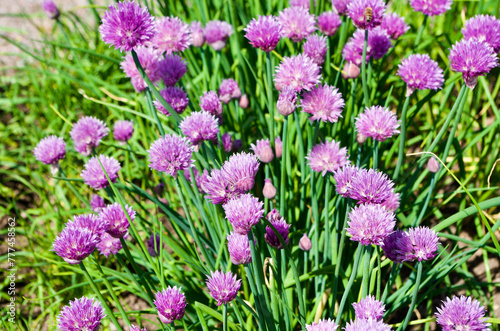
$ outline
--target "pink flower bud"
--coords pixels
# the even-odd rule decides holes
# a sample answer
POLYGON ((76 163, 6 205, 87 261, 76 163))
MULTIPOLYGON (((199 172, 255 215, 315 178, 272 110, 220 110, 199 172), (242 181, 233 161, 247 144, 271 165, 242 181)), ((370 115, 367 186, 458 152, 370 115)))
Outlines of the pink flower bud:
POLYGON ((362 134, 358 132, 356 138, 356 139, 358 143, 358 144, 363 145, 365 142, 367 138, 367 137, 362 134))
POLYGON ((433 155, 431 158, 429 158, 427 165, 428 170, 433 173, 437 173, 438 172, 440 168, 440 164, 433 155))
POLYGON ((277 191, 275 187, 273 185, 271 181, 271 179, 265 179, 265 184, 263 190, 263 194, 265 198, 269 199, 273 199, 276 195, 277 191))
POLYGON ((305 232, 299 242, 299 248, 304 251, 309 251, 312 247, 312 243, 310 239, 308 237, 306 233, 305 232))
POLYGON ((249 104, 249 100, 246 94, 245 94, 241 96, 239 100, 239 106, 244 109, 246 109, 247 108, 249 104))
POLYGON ((359 76, 360 72, 360 68, 353 63, 351 62, 349 62, 345 64, 343 69, 342 72, 343 79, 356 78, 359 76))
POLYGON ((283 144, 280 137, 278 135, 275 139, 275 151, 277 159, 282 157, 282 152, 283 144))

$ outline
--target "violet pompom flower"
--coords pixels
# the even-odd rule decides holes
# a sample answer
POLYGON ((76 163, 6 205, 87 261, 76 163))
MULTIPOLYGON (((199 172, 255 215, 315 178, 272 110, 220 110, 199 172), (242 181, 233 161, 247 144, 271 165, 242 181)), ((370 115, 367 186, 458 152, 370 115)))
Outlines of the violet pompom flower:
POLYGON ((397 39, 409 30, 410 27, 405 22, 403 17, 401 17, 395 13, 386 13, 383 18, 381 25, 381 28, 385 30, 393 40, 397 39))
POLYGON ((350 198, 352 193, 352 184, 353 178, 357 175, 360 170, 357 166, 349 165, 351 164, 347 164, 334 172, 334 177, 336 184, 336 192, 341 196, 350 198))
POLYGON ((407 86, 406 97, 410 96, 414 91, 416 89, 422 90, 425 89, 429 89, 436 90, 441 89, 444 82, 443 70, 439 66, 436 61, 432 60, 428 54, 411 54, 408 58, 403 60, 399 66, 397 74, 399 76, 406 82, 407 86))
POLYGON ((313 171, 321 172, 323 177, 328 172, 334 173, 338 169, 348 164, 347 155, 347 149, 344 147, 340 148, 340 143, 333 140, 330 142, 326 142, 318 144, 312 147, 312 149, 308 156, 305 158, 309 160, 309 165, 313 171))
POLYGON ((215 91, 207 91, 209 92, 204 92, 204 96, 200 96, 200 106, 202 110, 216 116, 220 116, 221 115, 223 111, 223 107, 222 103, 217 94, 215 91))
POLYGON ((382 245, 384 239, 392 233, 396 223, 394 214, 388 211, 380 205, 370 204, 362 204, 352 209, 348 216, 350 221, 348 224, 347 233, 351 235, 351 240, 359 242, 363 245, 382 245))
POLYGON ((192 38, 192 45, 196 47, 201 47, 204 45, 205 41, 205 34, 200 22, 196 21, 192 21, 190 25, 190 29, 192 38))
POLYGON ((490 329, 491 324, 486 322, 487 321, 485 308, 481 305, 479 301, 474 299, 471 297, 462 296, 459 297, 453 296, 451 300, 448 296, 440 308, 437 308, 437 323, 441 326, 443 331, 465 330, 486 331, 490 329))
POLYGON ((66 227, 79 228, 83 229, 87 229, 98 236, 99 239, 104 232, 106 231, 107 225, 99 219, 97 215, 93 214, 83 214, 79 215, 75 215, 72 220, 69 221, 66 225, 66 227))
POLYGON ((294 42, 299 42, 311 34, 316 30, 315 21, 314 15, 310 14, 308 9, 301 7, 290 7, 284 9, 279 15, 278 19, 282 26, 282 36, 290 38, 294 42))
POLYGON ((249 194, 244 194, 232 199, 223 205, 224 210, 226 214, 226 217, 233 226, 234 232, 241 234, 246 234, 251 231, 251 229, 254 225, 258 224, 260 220, 264 215, 263 202, 259 201, 259 199, 249 194))
POLYGON ((385 311, 385 305, 380 301, 376 300, 374 296, 369 295, 363 299, 358 303, 353 303, 352 305, 355 311, 356 320, 363 319, 368 319, 370 318, 378 321, 382 321, 383 315, 385 311))
POLYGON ((402 263, 404 258, 398 251, 399 246, 400 247, 403 236, 405 236, 404 232, 398 229, 385 238, 381 246, 386 256, 392 261, 398 263, 402 263))
POLYGON ((206 284, 211 296, 217 301, 217 307, 223 304, 225 305, 229 302, 235 299, 237 295, 241 285, 241 280, 237 280, 235 275, 233 275, 231 271, 225 273, 218 271, 211 272, 211 276, 207 276, 206 284))
POLYGON ((90 205, 93 211, 97 213, 98 213, 106 206, 105 202, 103 198, 96 194, 92 194, 90 202, 90 205))
POLYGON ((348 16, 352 19, 353 24, 359 29, 366 30, 371 30, 381 24, 384 14, 386 7, 386 3, 382 0, 353 0, 347 7, 347 12, 348 16))
POLYGON ((114 123, 113 135, 115 139, 121 142, 127 142, 132 136, 134 131, 133 126, 133 121, 120 120, 114 123))
POLYGON ((230 183, 231 186, 240 191, 245 192, 253 188, 255 181, 255 177, 258 171, 259 167, 259 162, 254 154, 247 153, 242 153, 234 154, 225 162, 222 167, 222 171, 230 183))
POLYGON ((179 126, 183 134, 188 137, 193 146, 195 146, 195 149, 199 147, 203 141, 212 140, 212 141, 217 140, 217 135, 219 131, 218 121, 215 116, 211 114, 206 112, 201 111, 199 112, 193 112, 188 116, 183 119, 179 126))
POLYGON ((227 41, 234 31, 232 26, 226 22, 217 20, 213 20, 208 22, 204 28, 205 38, 206 43, 212 47, 215 51, 219 51, 223 49, 226 45, 227 41))
POLYGON ((400 132, 398 128, 400 124, 395 113, 392 112, 387 108, 380 106, 371 106, 373 107, 366 108, 364 113, 359 114, 355 123, 357 132, 358 132, 367 137, 370 137, 380 142, 382 142, 400 132))
MULTIPOLYGON (((112 237, 109 233, 105 232, 101 235, 100 240, 100 242, 98 243, 96 247, 100 253, 100 254, 106 256, 104 257, 109 257, 110 253, 115 255, 123 248, 120 240, 121 239, 112 237)), ((128 233, 127 233, 123 236, 124 240, 128 235, 128 233)))
POLYGON ((192 159, 193 147, 188 142, 186 138, 175 134, 170 134, 156 140, 151 146, 148 152, 149 154, 149 167, 158 171, 166 172, 176 178, 178 171, 183 171, 192 167, 194 162, 192 159))
POLYGON ((274 155, 271 147, 269 139, 262 139, 256 141, 256 144, 251 144, 251 148, 252 150, 260 161, 264 163, 270 163, 274 159, 274 155))
POLYGON ((78 264, 91 254, 94 250, 99 241, 99 236, 88 229, 78 227, 66 226, 53 242, 52 250, 61 257, 68 263, 73 265, 78 264))
POLYGON ((324 63, 326 54, 328 48, 325 36, 311 35, 307 39, 303 46, 304 54, 308 56, 312 59, 314 63, 318 64, 320 67, 324 63))
POLYGON ((328 36, 333 36, 336 32, 342 23, 342 22, 339 16, 335 13, 331 11, 327 11, 329 12, 324 12, 322 13, 317 17, 319 30, 324 34, 328 36))
MULTIPOLYGON (((167 87, 164 89, 160 90, 160 94, 171 107, 178 113, 184 112, 187 107, 189 103, 188 97, 185 91, 181 88, 174 86, 172 87, 167 87)), ((170 110, 167 111, 165 107, 156 99, 153 103, 156 109, 163 114, 170 117, 170 110)))
POLYGON ((287 116, 292 114, 295 110, 297 106, 297 93, 293 88, 286 86, 279 92, 279 97, 277 103, 277 109, 280 114, 284 116, 287 116))
POLYGON ((303 94, 303 98, 301 102, 301 106, 304 112, 312 114, 310 121, 319 120, 326 122, 336 123, 341 115, 342 109, 345 104, 341 94, 336 87, 326 85, 319 85, 315 87, 310 91, 303 94))
POLYGON ((187 68, 186 62, 179 56, 175 54, 170 54, 172 55, 168 55, 158 63, 158 74, 159 78, 163 80, 165 86, 169 87, 173 86, 183 77, 186 72, 187 68))
POLYGON ((155 234, 151 234, 149 239, 147 241, 147 249, 150 256, 155 257, 158 251, 158 254, 162 248, 160 245, 161 240, 159 232, 155 234))
POLYGON ((243 193, 243 191, 236 188, 224 174, 222 170, 217 169, 213 169, 210 174, 210 176, 202 177, 202 182, 201 180, 200 186, 207 195, 206 199, 210 199, 213 204, 224 204, 232 198, 237 197, 243 193))
MULTIPOLYGON (((135 48, 139 61, 147 76, 153 83, 157 83, 160 79, 159 72, 159 64, 161 53, 156 49, 140 46, 135 48)), ((131 54, 127 54, 124 58, 120 65, 127 77, 129 77, 134 88, 137 92, 141 92, 145 90, 147 86, 138 69, 131 54)))
POLYGON ((393 191, 391 191, 391 193, 389 197, 383 202, 380 205, 384 207, 387 210, 394 213, 396 212, 400 205, 400 194, 393 191))
POLYGON ((346 327, 343 329, 346 331, 368 331, 366 330, 375 331, 391 331, 391 327, 381 321, 378 321, 370 318, 368 319, 361 319, 347 323, 346 327))
POLYGON ((184 315, 186 304, 187 306, 185 295, 181 292, 181 288, 168 286, 167 289, 155 293, 155 299, 153 302, 158 312, 159 319, 165 324, 171 324, 175 320, 182 319, 184 315))
POLYGON ((277 158, 281 158, 282 157, 283 147, 283 143, 280 137, 278 136, 276 136, 275 141, 275 153, 277 158))
POLYGON ((351 0, 332 0, 332 5, 333 9, 338 15, 342 15, 346 14, 347 10, 347 6, 353 1, 351 0))
POLYGON ((390 179, 382 172, 377 171, 373 169, 359 169, 351 182, 350 195, 352 199, 358 200, 358 203, 380 204, 390 198, 393 193, 394 182, 390 179))
POLYGON ((56 166, 60 160, 64 158, 66 153, 66 145, 63 139, 53 135, 41 139, 33 151, 33 153, 36 159, 41 162, 48 165, 53 165, 55 169, 53 170, 58 170, 58 167, 56 166))
POLYGON ((435 16, 440 15, 451 9, 451 5, 454 0, 410 0, 410 4, 412 8, 416 11, 421 12, 426 15, 431 16, 435 16))
POLYGON ((163 52, 170 54, 174 52, 181 52, 188 48, 192 42, 191 33, 188 25, 178 18, 173 16, 169 17, 162 17, 156 20, 156 33, 152 40, 152 46, 163 52))
POLYGON ((489 15, 484 15, 480 14, 468 19, 465 23, 462 32, 466 40, 475 38, 485 42, 494 49, 496 53, 500 52, 500 20, 493 16, 489 15))
POLYGON ((254 18, 247 26, 244 30, 246 32, 245 36, 253 47, 258 48, 266 52, 270 52, 275 49, 280 40, 282 33, 282 27, 275 16, 259 16, 257 20, 254 18))
MULTIPOLYGON (((289 243, 289 229, 291 225, 286 223, 285 219, 282 217, 276 209, 273 209, 267 216, 268 221, 271 223, 281 236, 286 245, 290 244, 289 243)), ((267 244, 278 249, 284 249, 284 247, 273 230, 270 226, 266 226, 265 240, 267 244)))
POLYGON ((75 146, 75 150, 84 156, 88 156, 92 154, 92 149, 98 147, 102 138, 108 134, 109 130, 104 122, 94 117, 86 116, 77 121, 73 126, 70 132, 70 135, 73 140, 75 146))
POLYGON ((98 216, 101 221, 106 225, 106 232, 110 234, 113 238, 120 238, 124 236, 127 232, 130 225, 129 220, 134 221, 136 213, 129 205, 125 205, 127 216, 125 213, 121 205, 117 202, 114 203, 106 207, 100 212, 98 216))
MULTIPOLYGON (((310 1, 308 0, 289 0, 289 3, 290 7, 304 7, 302 8, 310 9, 310 1)), ((314 1, 314 6, 316 6, 317 1, 315 0, 314 1)))
POLYGON ((48 18, 53 19, 58 19, 60 15, 58 8, 53 1, 54 0, 44 0, 42 3, 42 7, 44 10, 48 18))
POLYGON ((238 265, 242 264, 246 265, 252 262, 252 259, 250 246, 250 242, 247 235, 239 234, 235 232, 231 232, 231 233, 227 235, 228 245, 228 249, 231 261, 234 265, 238 265))
POLYGON ((226 153, 228 153, 232 151, 233 147, 232 139, 230 134, 226 132, 226 133, 223 134, 221 139, 222 141, 223 147, 226 153))
POLYGON ((239 87, 237 82, 233 79, 224 79, 221 83, 218 92, 220 100, 226 104, 230 102, 232 99, 236 99, 240 98, 241 94, 241 91, 239 87))
POLYGON ((318 84, 321 77, 320 72, 320 67, 309 57, 303 54, 289 57, 284 57, 279 66, 277 67, 274 79, 275 86, 278 91, 282 91, 286 87, 292 88, 297 92, 304 90, 310 91, 316 84, 318 84))
POLYGON ((100 155, 97 157, 92 157, 84 166, 85 169, 81 172, 81 176, 86 184, 97 190, 103 189, 109 185, 107 175, 112 183, 115 183, 118 177, 118 172, 121 168, 121 167, 118 161, 112 157, 109 157, 104 155, 100 155))
MULTIPOLYGON (((370 31, 368 35, 366 58, 366 63, 371 59, 369 58, 378 59, 383 57, 392 46, 389 34, 384 29, 377 27, 370 31)), ((352 37, 346 44, 342 52, 343 56, 347 62, 353 63, 359 68, 362 64, 362 56, 364 44, 365 34, 363 30, 356 30, 352 37)))
POLYGON ((91 298, 83 297, 69 302, 69 306, 64 306, 59 315, 57 316, 58 330, 65 331, 85 330, 92 331, 96 331, 100 328, 101 320, 106 316, 100 302, 91 298))
POLYGON ((397 253, 401 256, 403 261, 412 261, 416 260, 420 261, 424 261, 432 259, 437 255, 439 240, 435 231, 427 227, 418 227, 414 228, 411 228, 407 230, 397 243, 397 253))
POLYGON ((477 77, 486 75, 490 70, 498 65, 498 59, 493 49, 486 43, 473 38, 468 40, 462 40, 454 45, 453 46, 450 52, 450 64, 451 70, 458 72, 462 72, 464 82, 469 88, 473 89, 477 83, 477 77))
POLYGON ((132 1, 124 1, 109 6, 102 20, 102 23, 99 29, 102 39, 105 43, 113 46, 120 51, 130 51, 137 46, 143 45, 152 39, 155 33, 155 28, 154 19, 150 14, 147 9, 132 1))
POLYGON ((306 325, 306 330, 309 331, 332 331, 337 330, 338 326, 333 320, 329 319, 323 319, 313 323, 309 325, 306 325))

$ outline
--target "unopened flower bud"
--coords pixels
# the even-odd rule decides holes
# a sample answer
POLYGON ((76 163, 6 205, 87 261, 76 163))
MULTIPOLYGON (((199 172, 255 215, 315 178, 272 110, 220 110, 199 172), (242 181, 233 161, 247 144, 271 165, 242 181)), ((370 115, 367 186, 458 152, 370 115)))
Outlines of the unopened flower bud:
POLYGON ((279 97, 277 103, 277 109, 280 114, 284 116, 288 116, 294 112, 296 108, 297 98, 295 90, 291 88, 286 87, 280 92, 279 97))
POLYGON ((282 152, 283 144, 281 139, 278 135, 275 139, 275 153, 277 158, 281 158, 282 156, 282 152))
POLYGON ((249 100, 246 94, 245 94, 241 96, 239 100, 239 107, 240 107, 244 109, 246 109, 247 108, 249 104, 249 100))
POLYGON ((356 138, 356 139, 358 143, 358 144, 363 145, 365 142, 367 138, 367 137, 362 134, 358 132, 356 138))
POLYGON ((273 199, 276 195, 277 191, 275 187, 273 185, 271 181, 271 179, 265 179, 265 182, 263 190, 263 194, 265 198, 269 199, 273 199))
POLYGON ((360 68, 353 63, 351 62, 349 62, 345 64, 343 69, 342 72, 343 79, 356 78, 359 76, 360 72, 360 68))
POLYGON ((274 159, 274 155, 268 139, 263 139, 261 140, 257 140, 256 145, 252 144, 252 149, 260 161, 264 163, 269 163, 274 159))
POLYGON ((431 158, 429 158, 427 165, 428 170, 433 173, 437 173, 438 172, 440 168, 440 164, 433 155, 431 158))
POLYGON ((312 247, 312 243, 310 239, 308 237, 306 233, 305 232, 299 242, 299 248, 304 251, 309 251, 312 247))
POLYGON ((60 15, 60 13, 57 7, 53 1, 51 0, 45 0, 44 2, 43 0, 42 6, 48 18, 49 17, 51 19, 58 19, 58 18, 60 15))

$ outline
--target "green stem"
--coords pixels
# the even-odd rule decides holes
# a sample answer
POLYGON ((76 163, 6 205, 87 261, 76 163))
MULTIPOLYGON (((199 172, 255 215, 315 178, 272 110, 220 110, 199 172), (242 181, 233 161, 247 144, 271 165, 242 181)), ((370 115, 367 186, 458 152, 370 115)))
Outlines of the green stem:
POLYGON ((401 264, 394 262, 392 266, 388 282, 387 282, 383 293, 380 301, 385 302, 391 289, 394 282, 399 272, 399 270, 401 266, 401 264))
POLYGON ((157 126, 161 136, 163 137, 165 136, 165 132, 164 131, 163 126, 160 121, 158 116, 158 112, 154 106, 153 103, 151 92, 151 91, 148 86, 145 91, 148 109, 155 119, 157 126))
POLYGON ((223 331, 227 331, 227 304, 224 304, 223 307, 223 331))
POLYGON ((362 66, 361 70, 362 78, 363 93, 364 97, 364 101, 365 107, 369 107, 370 106, 369 101, 369 95, 367 83, 366 68, 366 55, 367 51, 368 33, 369 29, 365 30, 365 36, 362 55, 362 66))
POLYGON ((300 178, 301 192, 301 198, 299 208, 300 212, 304 211, 305 207, 305 197, 307 188, 304 184, 305 179, 306 175, 306 169, 305 160, 304 153, 305 155, 304 147, 302 131, 301 129, 299 116, 297 112, 293 114, 297 132, 297 137, 299 145, 299 150, 300 170, 301 174, 300 178))
POLYGON ((403 106, 401 118, 401 125, 400 140, 398 154, 398 160, 393 178, 395 182, 398 178, 400 173, 404 158, 404 152, 406 133, 406 119, 407 111, 409 104, 410 96, 406 96, 405 102, 403 106))
MULTIPOLYGON (((348 198, 347 201, 346 210, 342 227, 342 230, 340 242, 338 246, 339 247, 336 262, 335 270, 334 274, 333 287, 332 297, 335 298, 337 297, 338 284, 340 272, 341 263, 343 255, 344 245, 345 240, 346 236, 346 230, 348 215, 348 213, 350 209, 350 198, 348 198)), ((331 317, 333 317, 333 311, 332 309, 331 317)))
MULTIPOLYGON (((268 108, 270 119, 268 123, 269 130, 269 134, 271 146, 275 145, 274 144, 275 136, 274 132, 275 128, 274 117, 273 91, 272 89, 273 85, 272 80, 272 61, 270 52, 266 52, 266 70, 267 86, 268 104, 268 108)), ((284 146, 286 141, 283 141, 284 146)), ((283 152, 283 157, 285 155, 283 152)), ((286 116, 285 119, 286 121, 286 116)))
POLYGON ((324 263, 322 264, 326 265, 330 256, 329 251, 330 253, 330 234, 331 232, 330 227, 329 212, 330 190, 330 182, 329 173, 327 173, 325 177, 324 177, 326 181, 325 192, 325 204, 324 208, 325 232, 325 242, 324 259, 324 263))
POLYGON ((379 141, 375 140, 374 142, 373 155, 373 168, 376 169, 378 168, 378 161, 379 145, 380 145, 379 141))
POLYGON ((428 193, 424 202, 424 204, 417 218, 414 218, 414 221, 411 226, 414 227, 418 226, 422 220, 424 216, 430 201, 436 181, 436 174, 432 174, 431 180, 428 193))
POLYGON ((397 330, 405 330, 408 325, 416 303, 417 297, 418 292, 421 280, 423 267, 423 263, 424 262, 421 261, 417 262, 417 277, 413 293, 412 301, 408 312, 404 321, 397 330))
POLYGON ((284 217, 286 209, 286 184, 285 186, 286 178, 286 174, 287 152, 288 145, 287 141, 288 121, 288 116, 285 116, 283 126, 283 135, 282 140, 283 144, 283 148, 281 164, 281 170, 280 193, 280 197, 279 201, 280 203, 280 208, 279 208, 281 216, 284 217))
POLYGON ((372 249, 372 247, 373 246, 369 245, 365 247, 365 254, 363 264, 363 276, 361 294, 361 298, 365 298, 368 294, 369 283, 370 275, 370 264, 372 249))
POLYGON ((417 36, 415 40, 414 48, 415 50, 418 49, 418 46, 420 42, 421 38, 423 34, 423 31, 425 27, 428 17, 426 14, 424 17, 424 20, 418 31, 417 36))

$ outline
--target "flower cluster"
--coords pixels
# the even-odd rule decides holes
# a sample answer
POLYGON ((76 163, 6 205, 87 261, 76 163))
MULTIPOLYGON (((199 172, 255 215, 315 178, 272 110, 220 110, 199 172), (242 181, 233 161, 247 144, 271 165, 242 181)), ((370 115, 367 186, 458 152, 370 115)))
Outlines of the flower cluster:
POLYGON ((301 6, 297 7, 290 7, 283 10, 279 15, 278 19, 282 27, 282 33, 284 37, 290 38, 294 42, 299 42, 311 34, 316 30, 315 21, 314 15, 310 14, 308 9, 301 6))
MULTIPOLYGON (((282 238, 285 244, 288 245, 289 243, 289 229, 291 225, 286 223, 286 221, 279 213, 276 209, 274 209, 267 214, 267 219, 271 224, 277 231, 282 238)), ((264 236, 267 244, 278 249, 284 249, 284 247, 276 234, 270 226, 266 226, 266 232, 264 236)))
POLYGON ((359 29, 367 30, 371 30, 381 24, 384 14, 386 6, 385 2, 382 0, 352 0, 347 6, 347 12, 348 16, 352 19, 353 24, 359 29))
POLYGON ((73 126, 70 132, 70 135, 74 143, 75 150, 85 156, 91 155, 94 149, 98 147, 102 138, 108 134, 109 130, 104 122, 93 117, 87 116, 77 121, 73 126))
POLYGON ((485 313, 485 308, 481 306, 480 302, 469 297, 467 297, 463 296, 457 297, 455 296, 451 299, 447 297, 440 308, 437 308, 438 313, 436 313, 437 319, 437 323, 442 327, 443 331, 466 330, 470 330, 485 331, 490 330, 490 324, 486 322, 485 313))
POLYGON ((183 134, 188 137, 192 145, 198 148, 203 141, 210 141, 208 140, 216 141, 219 130, 218 121, 215 116, 209 113, 205 112, 192 112, 189 116, 185 117, 179 126, 183 134))
POLYGON ((245 36, 253 47, 258 48, 266 52, 270 52, 274 50, 280 40, 282 32, 282 27, 275 16, 259 16, 257 20, 254 18, 247 26, 244 30, 247 34, 245 36))
POLYGON ((213 21, 209 21, 206 25, 204 29, 205 39, 206 43, 212 47, 216 51, 222 50, 225 46, 228 39, 233 33, 233 27, 229 23, 221 21, 215 20, 213 21))
POLYGON ((418 260, 419 261, 431 260, 436 256, 439 242, 437 234, 432 230, 427 227, 418 227, 416 228, 411 228, 404 232, 400 231, 397 231, 393 233, 384 240, 382 247, 387 257, 393 261, 399 263, 418 260))
POLYGON ((231 271, 224 273, 220 271, 214 271, 216 272, 211 272, 211 276, 207 276, 206 284, 211 296, 217 301, 217 306, 228 303, 236 298, 239 289, 241 285, 241 280, 237 280, 235 275, 233 275, 231 271))
POLYGON ((152 46, 162 52, 166 52, 168 54, 175 52, 181 52, 188 48, 192 44, 191 34, 189 29, 189 25, 181 21, 179 18, 171 16, 172 17, 162 17, 156 21, 156 33, 152 40, 152 46))
MULTIPOLYGON (((312 59, 305 55, 299 53, 299 55, 288 57, 284 57, 279 66, 277 67, 274 79, 275 86, 278 91, 282 91, 286 86, 298 92, 303 90, 310 91, 315 85, 319 83, 320 76, 320 68, 312 59)), ((293 7, 297 9, 302 7, 293 7)))
POLYGON ((250 194, 244 194, 230 200, 222 206, 226 214, 226 217, 233 226, 234 232, 245 235, 250 232, 251 228, 258 223, 263 216, 264 215, 263 202, 260 202, 258 198, 254 197, 250 194))
POLYGON ((85 164, 84 169, 81 174, 81 176, 86 184, 97 190, 105 188, 109 185, 109 182, 115 183, 118 177, 118 172, 121 168, 121 167, 118 161, 112 157, 109 157, 104 155, 100 155, 97 157, 93 157, 85 164))
POLYGON ((158 171, 161 171, 176 177, 178 171, 183 171, 193 166, 194 160, 191 159, 193 151, 193 147, 188 142, 186 138, 174 134, 170 134, 155 141, 151 146, 148 152, 149 154, 149 167, 158 171))
POLYGON ((83 297, 69 302, 69 306, 64 306, 57 318, 58 330, 67 331, 82 330, 97 331, 101 325, 101 321, 106 315, 99 301, 87 297, 83 297))
POLYGON ((256 141, 256 144, 251 144, 251 148, 254 153, 261 162, 266 163, 271 163, 274 158, 274 156, 272 148, 271 148, 269 139, 262 139, 256 141))
POLYGON ((241 91, 239 87, 237 82, 233 79, 226 79, 222 81, 218 91, 219 97, 222 102, 226 104, 230 102, 232 99, 236 99, 240 98, 241 94, 241 91))
POLYGON ((400 125, 399 121, 397 119, 396 114, 381 106, 371 106, 373 107, 366 108, 364 113, 362 113, 356 118, 355 123, 357 132, 361 133, 364 137, 370 137, 380 142, 382 142, 400 132, 398 129, 400 125))
POLYGON ((342 22, 339 16, 335 13, 331 11, 327 12, 323 12, 317 17, 318 25, 319 30, 324 34, 328 36, 333 36, 336 32, 342 23, 342 22))
POLYGON ((338 89, 332 86, 319 84, 310 91, 303 93, 303 98, 301 101, 301 107, 304 112, 312 114, 311 121, 318 120, 334 123, 338 121, 343 108, 345 104, 341 94, 338 89))
POLYGON ((155 299, 153 302, 157 309, 159 318, 163 323, 167 324, 171 324, 175 320, 182 319, 184 315, 186 305, 187 305, 184 293, 181 292, 181 289, 176 286, 172 287, 168 286, 167 289, 155 293, 155 299))
POLYGON ((321 172, 324 177, 327 172, 334 173, 338 169, 344 166, 350 162, 347 159, 347 149, 344 147, 340 148, 340 143, 333 140, 330 142, 326 142, 313 146, 310 154, 305 158, 309 160, 309 164, 312 170, 319 172, 321 172))
POLYGON ((451 3, 452 5, 453 0, 410 0, 410 4, 415 11, 419 11, 426 15, 431 16, 435 16, 440 15, 444 13, 451 8, 451 3))
POLYGON ((348 216, 350 221, 347 222, 349 226, 347 229, 347 233, 351 235, 351 240, 359 242, 364 245, 382 245, 383 241, 391 234, 396 224, 395 215, 391 212, 386 210, 382 205, 376 204, 362 204, 352 209, 348 216))
MULTIPOLYGON (((377 27, 370 31, 368 35, 366 54, 366 63, 371 59, 369 58, 378 59, 383 57, 392 46, 389 34, 385 30, 380 27, 377 27)), ((359 67, 362 63, 362 58, 365 36, 364 30, 357 30, 344 47, 342 53, 346 61, 354 64, 359 67)))
POLYGON ((397 75, 400 76, 407 85, 407 89, 406 96, 411 95, 415 89, 423 90, 424 89, 429 89, 436 90, 441 89, 444 82, 444 78, 443 71, 434 60, 432 60, 428 54, 411 54, 408 58, 403 60, 399 66, 397 75))
MULTIPOLYGON (((135 48, 135 50, 140 63, 146 75, 152 83, 156 83, 161 79, 159 68, 161 53, 157 50, 149 47, 139 46, 135 48)), ((127 54, 121 63, 121 67, 127 77, 129 77, 134 88, 138 92, 144 91, 147 87, 147 85, 140 73, 131 54, 127 54)))
POLYGON ((48 165, 52 165, 57 164, 60 160, 64 158, 66 153, 66 145, 63 139, 53 135, 44 138, 39 142, 33 151, 33 153, 36 159, 41 162, 48 165))

